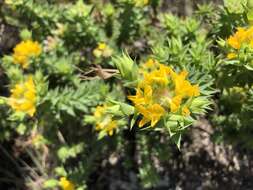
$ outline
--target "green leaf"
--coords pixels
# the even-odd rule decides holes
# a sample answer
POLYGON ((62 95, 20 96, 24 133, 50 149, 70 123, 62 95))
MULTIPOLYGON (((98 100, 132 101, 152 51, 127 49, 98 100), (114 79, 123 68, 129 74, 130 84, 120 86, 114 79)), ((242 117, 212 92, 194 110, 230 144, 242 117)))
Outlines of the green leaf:
POLYGON ((28 40, 32 38, 32 33, 27 29, 25 29, 20 32, 20 36, 22 40, 28 40))
POLYGON ((55 173, 59 176, 67 176, 67 174, 66 170, 62 167, 59 167, 55 168, 55 173))
POLYGON ((43 185, 43 188, 54 188, 59 185, 59 184, 58 180, 54 179, 50 179, 46 181, 45 181, 43 185))
POLYGON ((82 152, 84 147, 82 142, 81 144, 80 142, 80 144, 75 145, 71 147, 65 146, 61 147, 57 152, 58 158, 64 163, 67 159, 76 157, 77 155, 78 154, 82 152))
POLYGON ((247 14, 247 18, 250 24, 252 24, 253 22, 253 9, 249 10, 247 14))
POLYGON ((180 133, 194 122, 194 120, 193 118, 189 116, 187 117, 180 115, 173 114, 169 114, 169 116, 165 118, 164 119, 164 125, 168 131, 170 136, 171 137, 172 137, 179 134, 180 133))
POLYGON ((212 103, 205 97, 199 96, 201 97, 194 98, 190 106, 190 111, 191 109, 192 113, 199 114, 203 114, 205 111, 205 109, 209 109, 209 107, 212 103))
POLYGON ((123 55, 121 56, 114 57, 113 60, 114 65, 116 66, 120 73, 123 80, 130 85, 131 84, 135 84, 138 78, 138 67, 136 63, 132 60, 128 54, 123 53, 123 55))
POLYGON ((3 97, 0 97, 0 105, 6 104, 7 98, 3 97))
POLYGON ((25 124, 21 123, 22 124, 19 124, 17 128, 16 127, 16 131, 21 135, 24 135, 27 128, 25 124))
POLYGON ((130 115, 134 114, 135 109, 134 108, 134 107, 125 103, 120 103, 120 106, 121 110, 124 114, 129 116, 130 115))
POLYGON ((173 142, 177 145, 177 146, 180 151, 181 141, 181 133, 179 133, 175 135, 171 138, 173 142))
POLYGON ((96 139, 100 140, 106 136, 107 135, 106 131, 100 131, 98 135, 98 138, 96 139))
POLYGON ((165 124, 165 126, 167 129, 169 133, 170 137, 171 137, 176 134, 176 133, 171 130, 173 128, 177 128, 178 124, 178 122, 176 121, 167 121, 165 124))
POLYGON ((247 0, 247 8, 252 9, 253 9, 253 0, 247 0))
POLYGON ((244 6, 245 8, 247 4, 247 0, 224 0, 224 3, 225 7, 230 11, 228 12, 235 13, 243 13, 244 11, 244 6))
POLYGON ((253 71, 253 67, 252 66, 248 64, 249 65, 245 65, 245 68, 251 71, 253 71))
POLYGON ((67 147, 62 147, 58 150, 57 154, 60 160, 63 160, 61 161, 65 162, 69 156, 69 148, 67 147))
POLYGON ((131 131, 133 127, 136 122, 138 115, 137 113, 134 113, 133 117, 130 122, 130 129, 131 131))
POLYGON ((8 120, 13 121, 20 121, 24 120, 24 119, 26 115, 26 113, 22 112, 15 112, 9 116, 8 119, 8 120))

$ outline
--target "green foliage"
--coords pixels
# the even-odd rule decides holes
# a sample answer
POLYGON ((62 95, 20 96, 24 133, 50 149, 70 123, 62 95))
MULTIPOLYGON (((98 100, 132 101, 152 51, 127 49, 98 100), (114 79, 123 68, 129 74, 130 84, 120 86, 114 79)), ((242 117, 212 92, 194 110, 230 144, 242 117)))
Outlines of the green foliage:
POLYGON ((79 153, 83 152, 84 145, 81 143, 82 144, 75 145, 71 147, 65 146, 64 146, 60 148, 59 149, 57 153, 58 157, 61 161, 61 162, 65 163, 67 159, 71 158, 72 157, 76 157, 79 153))
POLYGON ((85 113, 89 113, 92 106, 96 106, 97 105, 104 100, 107 92, 108 94, 108 88, 103 82, 98 80, 94 80, 94 81, 87 82, 83 82, 79 84, 78 83, 76 87, 66 87, 62 89, 58 88, 54 89, 55 90, 48 91, 47 95, 44 97, 43 101, 45 104, 50 103, 50 107, 51 113, 56 114, 54 115, 58 118, 62 118, 60 116, 61 112, 66 113, 74 117, 76 116, 76 113, 80 112, 85 113))
MULTIPOLYGON (((37 48, 24 47, 18 52, 15 47, 1 57, 0 86, 0 142, 9 143, 10 146, 23 145, 15 156, 21 163, 29 168, 29 172, 23 170, 24 185, 23 189, 53 189, 60 188, 60 178, 65 177, 74 184, 76 190, 95 189, 107 189, 103 183, 103 176, 111 175, 118 166, 123 171, 136 172, 140 189, 156 188, 161 181, 161 168, 168 166, 173 147, 180 149, 186 133, 196 121, 203 117, 209 120, 215 131, 213 138, 217 143, 224 141, 235 144, 240 143, 252 149, 253 84, 252 46, 248 45, 234 51, 228 44, 227 39, 236 32, 238 27, 248 28, 253 19, 252 1, 224 0, 224 5, 203 4, 197 6, 197 10, 190 16, 180 17, 168 12, 164 6, 165 1, 151 0, 149 2, 133 0, 88 1, 80 0, 6 0, 0 8, 4 23, 15 27, 19 32, 18 41, 38 43, 41 50, 39 54, 28 56, 26 68, 15 59, 15 52, 20 60, 37 48), (178 74, 185 69, 188 73, 187 82, 198 87, 200 94, 184 100, 179 112, 171 112, 172 108, 168 108, 162 118, 153 127, 147 122, 141 129, 138 125, 143 118, 138 109, 129 99, 129 95, 134 95, 143 77, 143 65, 150 60, 154 60, 173 69, 178 74), (237 59, 228 59, 227 54, 235 51, 237 59), (31 76, 35 88, 24 82, 31 76), (187 106, 190 114, 183 114, 183 106, 187 106), (36 97, 34 105, 29 104, 33 98, 33 91, 36 97), (31 111, 31 107, 35 109, 35 114, 28 114, 27 109, 31 111), (10 102, 18 98, 16 107, 10 102), (29 159, 27 164, 22 157, 29 159)), ((173 93, 162 89, 156 98, 163 102, 172 101, 173 93)), ((174 89, 174 84, 168 84, 170 89, 174 89)), ((181 77, 177 83, 182 83, 181 77)))
POLYGON ((224 4, 226 8, 229 8, 227 9, 231 12, 238 13, 242 13, 244 10, 244 8, 247 4, 247 0, 237 0, 239 1, 233 0, 224 0, 224 4))
POLYGON ((123 56, 121 56, 115 57, 113 61, 115 65, 119 71, 123 80, 124 80, 126 84, 124 85, 128 86, 132 85, 134 86, 137 81, 138 77, 138 68, 137 66, 131 58, 127 54, 123 54, 123 56))

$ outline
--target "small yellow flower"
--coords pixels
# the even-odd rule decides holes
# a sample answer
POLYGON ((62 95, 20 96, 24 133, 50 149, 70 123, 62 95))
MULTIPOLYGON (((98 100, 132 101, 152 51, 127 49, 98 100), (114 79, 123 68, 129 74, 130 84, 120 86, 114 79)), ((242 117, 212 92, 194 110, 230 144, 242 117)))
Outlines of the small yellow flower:
POLYGON ((243 42, 244 43, 247 39, 247 30, 246 30, 243 28, 238 28, 236 33, 232 36, 229 37, 227 41, 228 44, 235 49, 240 49, 240 48, 243 42))
POLYGON ((151 121, 151 127, 154 127, 156 124, 165 113, 165 111, 163 107, 158 104, 155 104, 151 105, 147 106, 149 107, 137 106, 136 105, 137 110, 143 115, 143 117, 139 124, 140 128, 141 127, 147 123, 151 121))
POLYGON ((107 47, 108 46, 104 43, 99 43, 97 49, 101 50, 102 51, 106 49, 107 47))
POLYGON ((101 57, 101 56, 106 58, 111 56, 112 54, 112 50, 106 43, 100 42, 100 44, 99 42, 97 46, 93 51, 93 55, 96 57, 101 57))
POLYGON ((181 98, 188 97, 199 96, 199 90, 198 85, 191 85, 190 82, 185 79, 187 77, 188 73, 187 71, 183 71, 179 74, 176 74, 174 71, 172 74, 172 78, 175 84, 175 91, 176 95, 180 95, 183 97, 181 98))
POLYGON ((94 117, 96 122, 96 130, 98 131, 102 131, 106 132, 109 136, 112 136, 115 130, 116 128, 117 130, 118 125, 117 121, 112 119, 111 115, 107 113, 106 112, 107 106, 105 105, 101 106, 98 106, 95 111, 94 113, 94 117))
POLYGON ((114 120, 107 120, 106 122, 98 123, 96 127, 96 130, 103 131, 104 131, 110 136, 112 136, 114 132, 114 131, 117 127, 117 122, 114 120))
POLYGON ((23 68, 27 68, 29 64, 29 58, 34 57, 36 57, 40 55, 42 51, 41 47, 38 42, 34 41, 36 42, 29 40, 25 40, 27 41, 23 41, 17 45, 16 46, 14 49, 14 55, 13 53, 14 63, 16 64, 20 64, 23 68))
POLYGON ((233 59, 237 57, 238 56, 234 53, 228 53, 227 55, 227 59, 233 59))
POLYGON ((182 96, 180 95, 173 97, 169 103, 170 103, 170 109, 172 113, 174 113, 178 111, 180 107, 182 100, 182 96))
POLYGON ((62 189, 63 190, 74 190, 75 188, 74 184, 65 177, 61 177, 59 183, 59 184, 62 189))
POLYGON ((149 1, 150 0, 134 0, 135 5, 138 7, 144 7, 144 6, 148 5, 149 1))
POLYGON ((167 77, 167 73, 162 70, 163 69, 159 69, 154 71, 153 72, 144 74, 144 80, 145 80, 147 84, 152 85, 157 84, 166 86, 167 84, 168 86, 168 82, 169 82, 167 77))
POLYGON ((185 117, 186 116, 190 115, 190 110, 185 106, 184 105, 182 109, 182 113, 185 117))
POLYGON ((128 99, 132 100, 136 105, 144 104, 148 104, 151 103, 152 99, 152 92, 153 94, 151 86, 143 84, 140 84, 138 88, 136 90, 136 95, 134 96, 128 96, 128 99))
POLYGON ((239 27, 234 35, 231 35, 227 40, 228 45, 229 45, 233 48, 237 50, 239 50, 243 44, 249 45, 252 49, 253 45, 253 26, 247 29, 241 28, 239 27))
POLYGON ((8 103, 11 107, 13 109, 18 112, 23 112, 31 116, 31 118, 34 114, 36 110, 36 91, 32 76, 30 76, 26 82, 15 85, 16 86, 12 89, 11 90, 11 95, 8 99, 8 103))

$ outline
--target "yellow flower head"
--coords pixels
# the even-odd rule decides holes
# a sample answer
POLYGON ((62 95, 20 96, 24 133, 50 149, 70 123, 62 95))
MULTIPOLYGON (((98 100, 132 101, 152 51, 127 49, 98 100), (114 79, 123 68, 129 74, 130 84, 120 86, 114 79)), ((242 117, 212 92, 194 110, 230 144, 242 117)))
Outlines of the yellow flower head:
POLYGON ((192 85, 186 78, 188 74, 185 70, 178 74, 171 68, 167 66, 158 63, 159 67, 155 67, 149 72, 144 72, 143 76, 143 80, 141 81, 136 89, 136 94, 132 96, 127 97, 133 102, 136 109, 142 116, 142 119, 139 124, 140 127, 150 122, 152 127, 166 114, 166 112, 178 113, 186 116, 190 115, 190 111, 186 105, 186 102, 190 99, 200 95, 199 89, 198 85, 192 85))
POLYGON ((143 117, 139 124, 140 128, 141 127, 147 123, 151 121, 151 125, 152 127, 155 126, 155 125, 165 113, 165 111, 163 107, 161 105, 157 104, 152 104, 145 107, 140 105, 136 105, 137 110, 143 115, 143 117))
POLYGON ((106 49, 107 45, 104 43, 99 43, 97 47, 97 49, 101 50, 101 51, 106 49))
POLYGON ((61 185, 62 190, 74 190, 75 188, 74 184, 65 177, 61 177, 59 183, 60 187, 61 185))
POLYGON ((96 130, 100 131, 104 131, 105 132, 110 136, 112 136, 114 132, 115 129, 117 129, 118 125, 117 121, 112 119, 111 115, 107 113, 106 114, 106 109, 109 108, 105 105, 101 106, 98 106, 95 111, 94 113, 94 117, 96 122, 96 130))
POLYGON ((236 33, 228 38, 227 43, 232 47, 235 49, 240 49, 240 48, 243 42, 244 43, 247 39, 247 31, 243 28, 238 28, 236 33))
POLYGON ((11 107, 13 109, 18 112, 23 112, 31 116, 33 116, 36 110, 36 91, 32 76, 30 76, 26 82, 18 84, 15 85, 13 89, 11 89, 11 95, 8 99, 8 103, 11 107))
POLYGON ((144 7, 144 6, 148 5, 149 1, 150 0, 134 0, 135 5, 138 7, 144 7))
POLYGON ((180 95, 176 95, 178 96, 175 96, 170 100, 169 105, 170 103, 170 108, 171 112, 175 113, 176 112, 177 112, 181 104, 182 100, 182 96, 180 95))
POLYGON ((252 49, 253 41, 253 26, 247 29, 239 27, 236 32, 236 33, 230 36, 227 40, 228 45, 229 45, 233 48, 237 50, 240 49, 243 44, 249 45, 252 49))
POLYGON ((179 96, 186 97, 199 96, 199 90, 198 86, 194 85, 192 86, 189 81, 188 82, 185 78, 187 77, 188 73, 188 72, 184 70, 179 74, 174 73, 176 72, 172 72, 172 79, 174 83, 175 87, 175 91, 176 95, 181 95, 179 96))
POLYGON ((40 55, 42 51, 41 47, 38 42, 34 42, 30 40, 26 40, 28 41, 23 41, 17 45, 16 46, 14 49, 14 55, 13 53, 14 63, 16 64, 20 64, 23 68, 27 68, 29 64, 29 58, 32 57, 36 57, 40 55))
POLYGON ((100 56, 105 57, 110 57, 112 54, 112 50, 106 43, 102 42, 100 42, 100 44, 99 42, 97 46, 93 51, 93 55, 96 57, 102 57, 100 56))

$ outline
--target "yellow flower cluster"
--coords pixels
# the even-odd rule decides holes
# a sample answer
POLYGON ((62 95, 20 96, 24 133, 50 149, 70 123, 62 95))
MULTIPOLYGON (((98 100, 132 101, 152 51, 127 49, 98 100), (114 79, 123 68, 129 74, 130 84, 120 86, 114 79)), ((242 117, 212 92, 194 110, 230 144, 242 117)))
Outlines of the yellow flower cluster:
POLYGON ((13 109, 18 112, 22 112, 27 114, 31 116, 31 118, 34 114, 36 110, 36 91, 32 76, 30 76, 27 81, 23 82, 25 83, 16 84, 12 90, 11 88, 11 95, 8 99, 8 103, 11 107, 13 109))
POLYGON ((251 48, 253 48, 253 27, 251 27, 248 29, 243 28, 239 27, 234 35, 231 35, 227 40, 227 44, 232 47, 235 51, 228 54, 227 57, 229 59, 233 59, 237 57, 236 50, 238 50, 243 46, 245 45, 251 48))
POLYGON ((150 58, 143 64, 142 64, 140 69, 139 70, 140 74, 141 73, 149 72, 158 68, 159 68, 159 64, 157 60, 150 58))
POLYGON ((112 119, 112 117, 108 114, 106 113, 106 109, 109 108, 105 105, 101 106, 98 106, 95 111, 94 113, 94 117, 96 122, 96 130, 105 132, 110 136, 112 136, 114 132, 114 131, 118 126, 118 125, 117 121, 112 119))
POLYGON ((106 43, 100 42, 100 44, 99 42, 97 46, 93 51, 93 55, 96 57, 101 57, 101 56, 106 58, 111 56, 112 54, 112 50, 106 43))
POLYGON ((74 190, 75 188, 74 184, 65 177, 61 177, 59 183, 60 187, 61 185, 62 190, 74 190))
POLYGON ((153 69, 150 71, 144 71, 144 73, 142 69, 143 78, 138 85, 136 89, 136 95, 127 97, 133 102, 136 109, 143 117, 139 124, 140 128, 141 127, 150 121, 153 128, 156 124, 167 112, 178 113, 186 116, 190 114, 190 109, 189 111, 188 105, 193 97, 199 96, 200 94, 198 85, 192 85, 186 78, 188 74, 185 70, 178 74, 171 68, 167 66, 160 64, 154 60, 149 60, 146 62, 144 67, 147 66, 147 69, 153 69), (154 64, 152 67, 152 63, 154 64))
POLYGON ((14 49, 14 55, 13 53, 14 63, 16 64, 20 64, 23 68, 27 68, 29 64, 29 58, 34 57, 36 57, 40 55, 42 51, 41 47, 38 42, 34 41, 36 42, 29 40, 25 40, 27 41, 23 41, 17 45, 16 46, 14 49))

